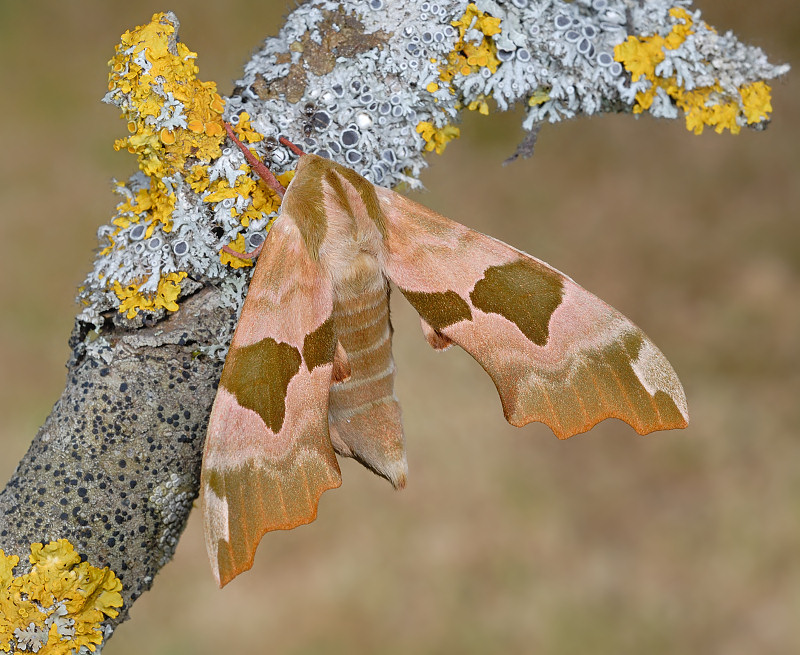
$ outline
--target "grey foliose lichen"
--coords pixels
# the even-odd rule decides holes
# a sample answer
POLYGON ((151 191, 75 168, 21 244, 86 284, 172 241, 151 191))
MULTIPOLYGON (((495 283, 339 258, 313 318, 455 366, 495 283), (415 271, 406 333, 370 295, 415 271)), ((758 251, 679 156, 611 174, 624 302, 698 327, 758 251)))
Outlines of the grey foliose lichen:
MULTIPOLYGON (((226 121, 253 136, 248 147, 278 175, 294 168, 295 156, 276 140, 284 136, 308 152, 335 159, 378 185, 416 187, 429 151, 441 152, 458 131, 454 124, 464 110, 488 111, 525 103, 523 126, 530 131, 544 123, 605 112, 649 113, 666 118, 685 116, 687 127, 698 133, 705 125, 737 132, 743 125, 761 126, 771 111, 767 80, 786 73, 788 66, 771 65, 761 50, 741 44, 731 33, 721 35, 703 22, 687 0, 636 2, 632 0, 529 0, 458 2, 423 0, 360 0, 344 2, 313 0, 295 8, 276 37, 268 38, 248 63, 221 113, 226 121)), ((226 244, 243 253, 259 245, 278 208, 253 191, 252 176, 239 149, 223 143, 220 155, 196 155, 201 168, 185 168, 159 178, 140 174, 117 187, 124 200, 121 211, 98 235, 104 247, 80 295, 85 307, 80 319, 99 327, 105 312, 124 311, 133 325, 177 309, 176 299, 203 284, 220 285, 231 308, 239 309, 247 289, 249 263, 220 253, 226 244), (137 197, 158 183, 170 203, 170 230, 154 218, 156 209, 136 205, 137 197)), ((162 109, 144 121, 170 141, 176 131, 192 127, 191 114, 163 84, 159 96, 162 109)), ((107 100, 125 110, 135 105, 131 89, 109 93, 107 100)), ((151 65, 148 46, 137 52, 127 47, 141 62, 124 64, 131 68, 151 65)))

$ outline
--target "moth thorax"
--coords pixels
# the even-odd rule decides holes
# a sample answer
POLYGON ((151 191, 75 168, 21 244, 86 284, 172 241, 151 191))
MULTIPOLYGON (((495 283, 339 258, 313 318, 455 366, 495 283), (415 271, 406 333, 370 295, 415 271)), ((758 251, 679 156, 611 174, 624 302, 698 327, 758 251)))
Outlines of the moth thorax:
POLYGON ((347 266, 332 266, 330 272, 333 279, 333 285, 337 301, 345 304, 349 301, 364 295, 372 295, 376 293, 386 293, 386 283, 377 259, 372 254, 361 251, 350 257, 347 266))

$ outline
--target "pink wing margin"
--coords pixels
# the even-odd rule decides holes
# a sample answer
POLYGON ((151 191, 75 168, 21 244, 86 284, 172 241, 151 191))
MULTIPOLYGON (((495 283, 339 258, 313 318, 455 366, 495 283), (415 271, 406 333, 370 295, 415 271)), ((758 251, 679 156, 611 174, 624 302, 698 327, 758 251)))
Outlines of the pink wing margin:
POLYGON ((506 420, 518 427, 536 420, 547 424, 560 439, 586 431, 605 418, 621 418, 642 435, 652 431, 687 427, 688 413, 684 390, 670 363, 641 330, 620 313, 542 261, 440 215, 390 190, 377 188, 385 221, 385 271, 420 314, 426 338, 434 348, 443 349, 454 343, 470 353, 491 376, 500 395, 506 420))

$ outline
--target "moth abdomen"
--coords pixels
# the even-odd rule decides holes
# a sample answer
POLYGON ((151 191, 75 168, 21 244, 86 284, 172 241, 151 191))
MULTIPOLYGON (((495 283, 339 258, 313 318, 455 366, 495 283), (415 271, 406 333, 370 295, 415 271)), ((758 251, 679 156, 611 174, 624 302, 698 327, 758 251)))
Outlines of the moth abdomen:
POLYGON ((346 353, 351 375, 346 380, 331 383, 329 402, 329 423, 332 441, 339 454, 355 457, 386 478, 396 487, 404 487, 407 470, 400 410, 394 391, 395 367, 391 350, 392 331, 389 314, 389 300, 388 287, 384 286, 354 297, 337 299, 333 308, 334 333, 346 353))
POLYGON ((391 328, 389 316, 389 303, 387 291, 383 289, 345 301, 336 300, 333 311, 334 333, 347 355, 351 373, 349 379, 331 386, 331 400, 338 410, 355 410, 362 404, 381 399, 387 392, 393 396, 394 366, 391 349, 391 328))

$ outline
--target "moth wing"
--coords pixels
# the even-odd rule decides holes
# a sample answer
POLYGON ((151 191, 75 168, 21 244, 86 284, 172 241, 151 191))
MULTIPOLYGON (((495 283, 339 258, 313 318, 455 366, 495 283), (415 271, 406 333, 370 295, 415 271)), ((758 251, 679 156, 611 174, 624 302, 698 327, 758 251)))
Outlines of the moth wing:
POLYGON ((644 333, 623 315, 544 262, 488 236, 469 229, 391 191, 379 188, 386 251, 385 272, 421 315, 426 337, 433 347, 441 350, 454 342, 472 355, 491 376, 499 393, 507 421, 518 427, 536 420, 547 424, 560 439, 586 431, 605 418, 616 417, 630 424, 639 434, 687 426, 688 414, 684 391, 671 365, 644 333))
POLYGON ((283 213, 268 233, 246 297, 225 364, 209 422, 201 475, 201 493, 207 550, 214 573, 221 587, 252 565, 256 548, 266 531, 292 528, 315 520, 320 494, 341 484, 341 475, 328 433, 328 395, 331 382, 335 345, 331 316, 333 301, 332 285, 317 261, 311 258, 295 224, 283 213))

